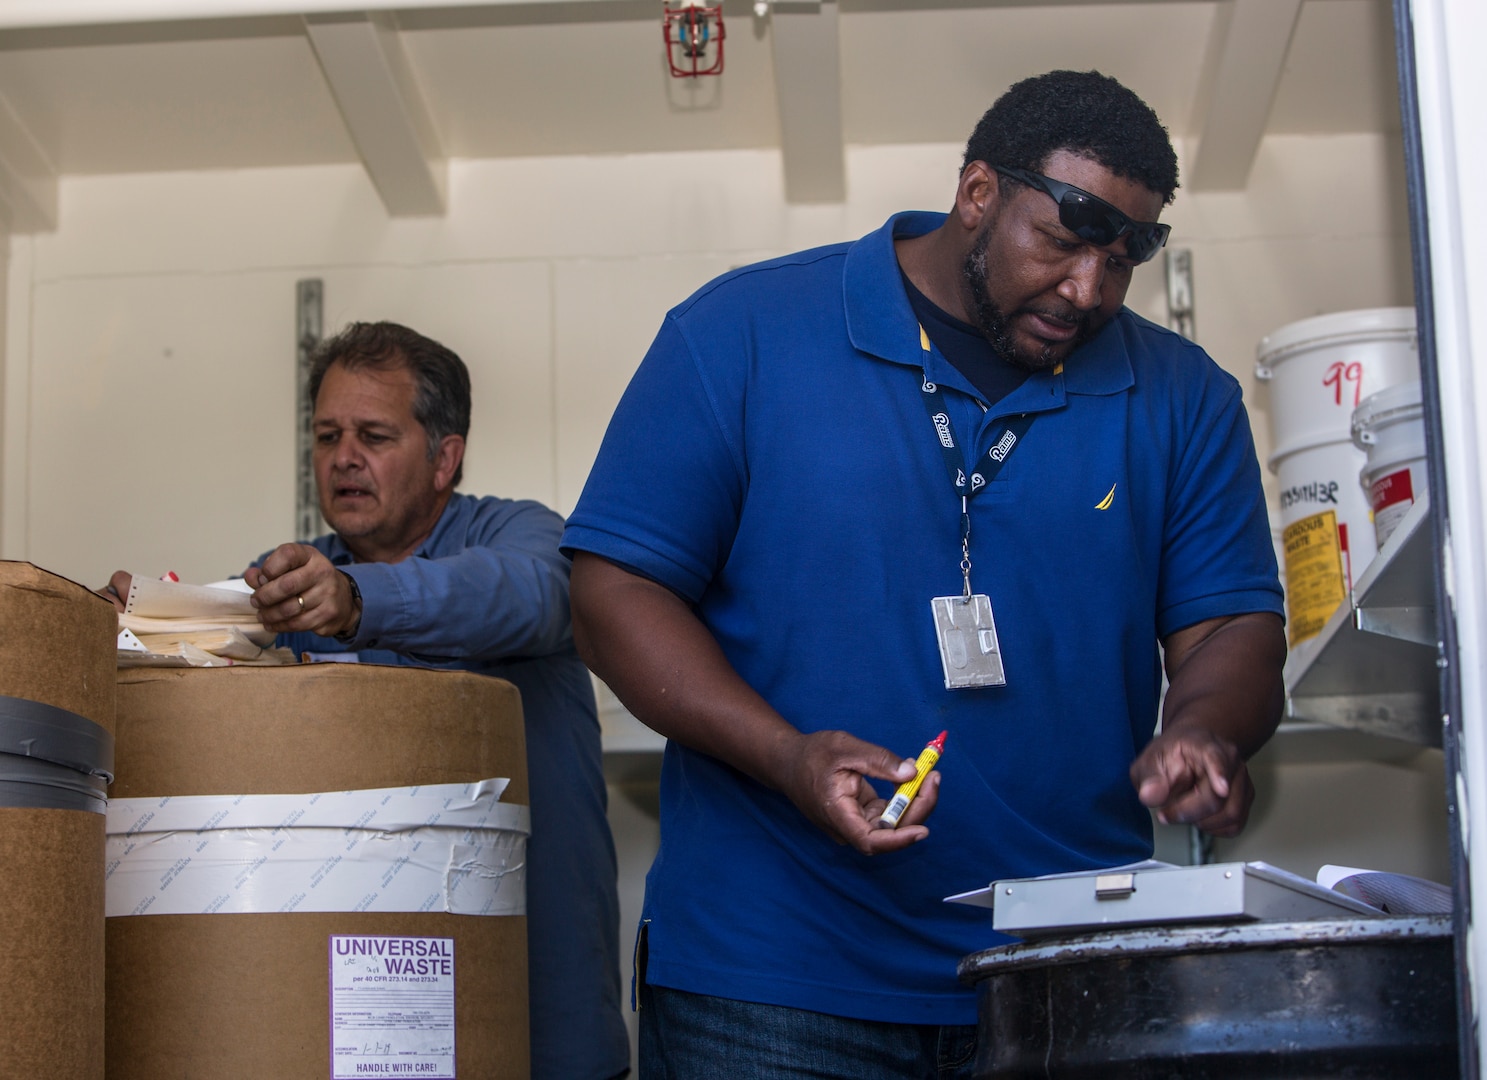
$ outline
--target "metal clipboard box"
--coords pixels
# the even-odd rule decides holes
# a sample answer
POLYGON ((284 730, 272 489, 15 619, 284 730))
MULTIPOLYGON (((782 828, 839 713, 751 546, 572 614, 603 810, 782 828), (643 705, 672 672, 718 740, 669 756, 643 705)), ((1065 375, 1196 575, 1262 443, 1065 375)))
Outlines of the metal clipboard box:
POLYGON ((1235 862, 1184 867, 1149 863, 1101 871, 996 881, 988 888, 947 899, 951 901, 993 907, 993 929, 1020 938, 1073 935, 1111 928, 1232 922, 1285 922, 1353 917, 1383 917, 1385 912, 1263 862, 1235 862))

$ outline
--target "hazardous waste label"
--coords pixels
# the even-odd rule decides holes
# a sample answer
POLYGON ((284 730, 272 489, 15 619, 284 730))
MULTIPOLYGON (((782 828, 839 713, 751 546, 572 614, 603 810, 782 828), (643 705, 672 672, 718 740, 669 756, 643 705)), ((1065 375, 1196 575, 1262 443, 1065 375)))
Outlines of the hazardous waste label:
POLYGON ((1285 527, 1283 537, 1290 644, 1294 646, 1320 633, 1327 621, 1346 598, 1340 542, 1335 511, 1329 510, 1302 518, 1285 527))
POLYGON ((419 1077, 434 1080, 453 1080, 455 1073, 454 939, 426 938, 340 935, 330 937, 332 1080, 353 1080, 358 1077, 419 1077))

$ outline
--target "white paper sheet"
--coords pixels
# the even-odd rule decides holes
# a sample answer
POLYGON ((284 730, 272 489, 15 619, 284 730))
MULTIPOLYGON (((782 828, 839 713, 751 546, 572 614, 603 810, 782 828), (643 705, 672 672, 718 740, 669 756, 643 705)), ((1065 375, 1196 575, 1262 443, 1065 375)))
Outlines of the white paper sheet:
POLYGON ((256 616, 256 611, 250 602, 251 589, 247 594, 237 588, 222 587, 229 583, 210 585, 191 585, 161 580, 134 574, 123 614, 151 618, 187 618, 204 621, 216 616, 256 616))

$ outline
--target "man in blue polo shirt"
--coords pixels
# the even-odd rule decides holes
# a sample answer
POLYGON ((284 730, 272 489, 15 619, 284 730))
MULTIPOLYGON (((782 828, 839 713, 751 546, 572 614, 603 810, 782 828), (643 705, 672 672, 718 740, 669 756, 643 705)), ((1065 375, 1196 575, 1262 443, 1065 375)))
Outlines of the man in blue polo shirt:
POLYGON ((985 115, 971 138, 950 214, 902 213, 863 239, 740 269, 709 284, 670 313, 618 408, 562 544, 574 554, 572 599, 579 652, 639 718, 670 738, 663 766, 661 848, 650 874, 637 954, 643 1076, 856 1077, 969 1076, 975 1047, 975 997, 954 978, 958 958, 996 942, 983 912, 941 902, 990 879, 1113 866, 1151 854, 1150 811, 1227 836, 1242 827, 1254 794, 1244 762, 1275 729, 1283 700, 1281 598, 1254 448, 1238 385, 1196 346, 1122 308, 1133 267, 1159 251, 1167 229, 1155 221, 1176 190, 1176 158, 1157 116, 1131 92, 1098 73, 1055 72, 1014 85, 985 115), (887 793, 914 773, 912 755, 944 729, 945 755, 895 829, 879 827, 887 793), (1163 662, 1171 683, 1155 738, 1163 662))

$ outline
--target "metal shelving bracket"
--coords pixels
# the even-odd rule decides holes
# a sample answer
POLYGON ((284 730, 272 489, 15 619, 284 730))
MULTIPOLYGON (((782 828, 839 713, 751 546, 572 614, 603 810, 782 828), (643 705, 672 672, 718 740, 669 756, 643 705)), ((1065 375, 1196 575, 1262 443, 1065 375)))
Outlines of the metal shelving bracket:
POLYGON ((1296 648, 1286 668, 1287 720, 1314 721, 1427 746, 1441 745, 1438 650, 1434 603, 1434 543, 1427 496, 1420 497, 1359 578, 1347 602, 1340 606, 1317 637, 1296 648))

